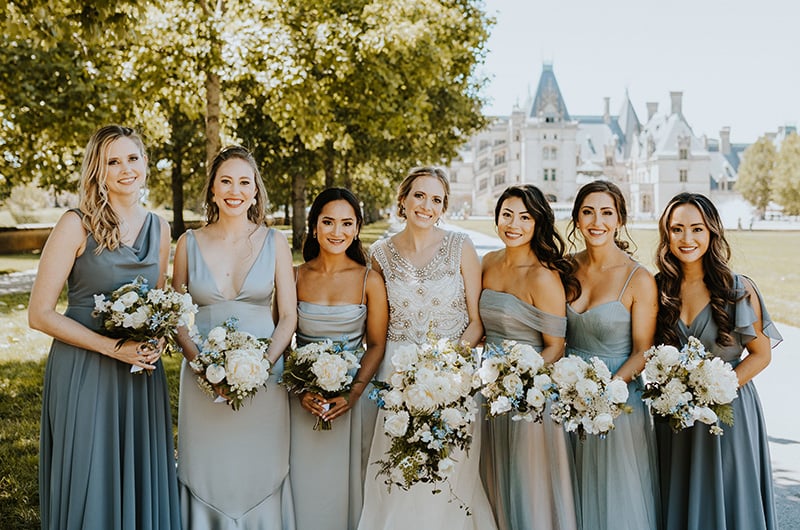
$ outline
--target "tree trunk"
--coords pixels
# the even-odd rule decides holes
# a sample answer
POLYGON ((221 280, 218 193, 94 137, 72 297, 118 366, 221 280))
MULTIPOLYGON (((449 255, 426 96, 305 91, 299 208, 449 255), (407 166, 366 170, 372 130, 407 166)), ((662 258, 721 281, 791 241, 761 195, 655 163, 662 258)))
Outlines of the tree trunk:
POLYGON ((325 149, 325 153, 323 161, 323 166, 325 178, 325 187, 328 188, 335 186, 335 162, 334 158, 335 154, 333 149, 332 142, 327 142, 325 149))
POLYGON ((301 169, 292 173, 292 206, 293 210, 292 215, 292 250, 299 251, 302 249, 303 237, 305 230, 305 172, 301 169))
MULTIPOLYGON (((221 144, 220 133, 220 104, 221 84, 219 76, 216 72, 209 71, 206 75, 206 169, 210 168, 212 161, 220 149, 221 144)), ((219 46, 219 43, 212 41, 212 46, 219 46)))
POLYGON ((345 154, 343 161, 343 171, 342 169, 343 177, 343 187, 347 189, 352 191, 352 181, 349 172, 348 158, 345 154))
POLYGON ((181 150, 176 148, 173 154, 171 177, 172 203, 173 212, 172 233, 173 240, 176 240, 185 230, 185 224, 183 215, 184 203, 183 188, 182 165, 182 154, 181 150))

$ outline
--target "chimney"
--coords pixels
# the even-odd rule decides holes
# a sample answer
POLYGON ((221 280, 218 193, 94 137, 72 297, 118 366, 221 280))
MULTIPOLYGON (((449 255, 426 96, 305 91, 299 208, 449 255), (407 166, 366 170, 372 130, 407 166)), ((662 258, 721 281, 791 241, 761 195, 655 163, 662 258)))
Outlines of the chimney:
POLYGON ((648 102, 646 103, 647 109, 647 118, 649 122, 656 113, 657 113, 658 109, 658 102, 648 102))
POLYGON ((682 91, 670 91, 671 105, 671 114, 675 114, 682 115, 682 91))
POLYGON ((603 117, 604 123, 609 124, 610 122, 610 97, 604 97, 604 112, 603 117))
POLYGON ((730 146, 730 126, 726 126, 721 128, 720 133, 720 150, 721 154, 725 155, 729 155, 731 151, 730 146))

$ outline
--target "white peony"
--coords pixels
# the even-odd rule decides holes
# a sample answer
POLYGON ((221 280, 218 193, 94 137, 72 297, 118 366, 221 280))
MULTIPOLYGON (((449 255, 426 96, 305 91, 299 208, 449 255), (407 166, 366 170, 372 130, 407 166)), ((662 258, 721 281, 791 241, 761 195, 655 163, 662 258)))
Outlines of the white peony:
POLYGON ((325 390, 333 392, 339 391, 348 378, 348 366, 346 361, 337 355, 324 352, 319 355, 316 362, 312 364, 311 369, 312 373, 316 376, 318 385, 325 390))
POLYGON ((401 392, 395 388, 390 391, 386 392, 383 396, 384 403, 386 408, 391 409, 400 407, 403 403, 403 396, 401 392))
POLYGON ((261 363, 262 357, 247 350, 236 349, 229 351, 226 355, 226 361, 227 381, 230 386, 236 389, 250 390, 265 383, 269 375, 261 363))
POLYGON ((219 346, 219 349, 225 349, 225 342, 227 331, 225 327, 221 326, 218 326, 211 329, 208 333, 207 340, 219 346))
POLYGON ((225 378, 226 374, 224 367, 216 364, 210 364, 206 369, 205 375, 208 381, 212 384, 218 384, 225 378))
POLYGON ((391 359, 392 365, 396 371, 407 371, 418 359, 417 345, 411 344, 405 344, 398 347, 391 359))
POLYGON ((441 418, 449 428, 456 429, 464 423, 464 419, 462 413, 457 410, 457 409, 450 407, 444 409, 441 413, 441 418))
POLYGON ((544 406, 545 402, 545 396, 538 388, 534 387, 528 390, 526 396, 526 402, 532 407, 538 409, 544 406))
POLYGON ((570 386, 575 384, 584 372, 585 366, 585 362, 577 356, 571 355, 560 359, 554 364, 551 377, 559 385, 565 385, 570 386))
POLYGON ((589 432, 602 433, 609 431, 613 426, 613 417, 608 413, 599 413, 592 421, 592 428, 589 432))
POLYGON ((607 390, 610 400, 614 403, 623 403, 627 401, 629 393, 628 391, 628 387, 624 380, 618 379, 612 379, 608 385, 607 390))
POLYGON ((390 380, 390 385, 394 388, 401 389, 405 386, 404 381, 404 373, 396 372, 391 375, 390 380))
POLYGON ((582 379, 577 381, 575 385, 575 389, 580 397, 586 398, 593 397, 597 395, 599 391, 599 387, 597 383, 590 379, 582 379))
POLYGON ((384 420, 384 429, 386 433, 394 437, 399 437, 404 436, 408 428, 409 418, 409 413, 404 411, 405 410, 387 414, 384 420))
POLYGON ((518 366, 521 371, 535 373, 539 371, 544 364, 544 361, 540 354, 530 345, 519 345, 519 355, 518 366))
POLYGON ((117 313, 121 313, 125 312, 126 308, 127 308, 120 298, 111 304, 110 308, 112 312, 117 313))
POLYGON ((547 389, 553 383, 549 375, 543 374, 538 374, 533 379, 533 383, 535 387, 543 391, 547 389))
POLYGON ((147 306, 142 306, 132 313, 125 315, 122 325, 127 328, 137 329, 141 329, 148 319, 150 315, 150 312, 147 306))
POLYGON ((419 384, 410 384, 403 392, 405 402, 409 409, 416 412, 430 412, 435 408, 437 401, 430 389, 423 385, 419 384))
POLYGON ((496 400, 491 403, 490 410, 491 415, 497 415, 502 414, 511 410, 512 406, 510 400, 505 396, 499 396, 496 400))
POLYGON ((120 302, 126 307, 130 307, 134 304, 139 300, 139 295, 134 291, 129 291, 121 296, 118 300, 120 302))

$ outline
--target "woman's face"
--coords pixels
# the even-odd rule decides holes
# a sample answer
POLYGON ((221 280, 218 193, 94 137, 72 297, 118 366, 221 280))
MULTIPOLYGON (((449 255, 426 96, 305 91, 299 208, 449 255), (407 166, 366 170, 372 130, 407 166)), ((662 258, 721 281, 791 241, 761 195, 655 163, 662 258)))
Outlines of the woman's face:
POLYGON ((320 247, 320 251, 335 254, 340 254, 345 252, 358 234, 357 216, 352 206, 345 200, 341 199, 329 202, 324 205, 317 220, 314 233, 320 247))
POLYGON ((220 215, 234 216, 247 215, 247 211, 254 203, 256 195, 255 173, 250 164, 246 161, 239 158, 231 158, 220 165, 212 186, 212 199, 219 209, 220 215))
POLYGON ((608 244, 614 244, 614 233, 620 225, 619 214, 612 196, 604 192, 593 192, 586 196, 578 211, 577 227, 580 231, 587 246, 600 246, 608 244))
POLYGON ((518 197, 511 197, 503 201, 499 214, 497 224, 497 231, 500 238, 507 247, 517 247, 525 245, 529 245, 534 233, 535 222, 533 216, 527 209, 522 199, 518 197))
POLYGON ((110 143, 106 152, 106 166, 105 185, 109 195, 118 195, 139 194, 145 183, 147 159, 141 152, 138 144, 129 138, 123 136, 110 143))
POLYGON ((444 187, 438 178, 430 176, 420 176, 413 181, 408 194, 402 201, 407 222, 411 225, 423 228, 433 227, 443 213, 445 193, 444 187))
POLYGON ((694 204, 681 204, 672 210, 668 226, 670 252, 683 264, 689 264, 702 259, 709 247, 711 235, 709 230, 699 209, 694 204))

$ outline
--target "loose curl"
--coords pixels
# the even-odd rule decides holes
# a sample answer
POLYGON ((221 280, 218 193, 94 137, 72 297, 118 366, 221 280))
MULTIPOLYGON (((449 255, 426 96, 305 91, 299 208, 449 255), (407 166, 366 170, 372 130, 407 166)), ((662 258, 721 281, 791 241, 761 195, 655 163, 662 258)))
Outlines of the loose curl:
POLYGON ((360 230, 363 224, 363 216, 359 201, 355 195, 347 189, 334 187, 326 189, 319 193, 311 205, 308 216, 308 226, 303 247, 303 258, 307 262, 315 258, 320 254, 320 246, 318 240, 313 237, 319 217, 325 205, 336 200, 344 200, 351 206, 355 214, 357 231, 353 240, 345 252, 348 257, 361 265, 367 265, 367 257, 359 238, 360 230))
POLYGON ((580 188, 575 198, 569 225, 568 241, 573 248, 577 248, 576 241, 576 231, 580 210, 587 196, 593 193, 607 193, 612 199, 619 218, 620 225, 619 230, 615 231, 614 236, 614 241, 617 247, 632 256, 629 241, 624 240, 619 238, 619 231, 624 231, 627 239, 633 241, 627 229, 627 212, 625 199, 619 187, 612 182, 604 180, 596 180, 586 184, 580 188))
POLYGON ((656 342, 680 346, 677 325, 679 321, 682 303, 680 296, 683 273, 681 262, 670 252, 670 225, 672 214, 676 207, 687 204, 692 205, 698 209, 709 232, 710 238, 708 249, 701 259, 704 273, 703 280, 710 293, 712 317, 718 328, 716 343, 723 347, 733 344, 734 319, 725 308, 742 298, 745 294, 734 289, 734 277, 728 265, 731 253, 730 247, 725 237, 723 225, 716 207, 707 197, 701 194, 684 192, 672 197, 659 220, 659 242, 656 255, 656 264, 659 271, 655 277, 659 292, 659 306, 657 319, 656 342))
POLYGON ((573 301, 580 296, 581 286, 574 274, 574 265, 573 261, 565 257, 565 243, 555 228, 555 219, 553 211, 541 190, 532 185, 510 186, 501 194, 496 203, 494 219, 497 227, 503 203, 510 198, 519 198, 523 203, 528 213, 533 217, 534 223, 533 235, 529 244, 531 249, 543 266, 558 273, 566 291, 567 301, 573 301))
POLYGON ((234 145, 225 147, 216 155, 209 168, 207 180, 203 192, 206 222, 210 224, 216 222, 219 218, 219 208, 213 200, 213 186, 221 165, 225 162, 232 159, 239 159, 245 161, 250 166, 254 173, 254 179, 256 190, 255 203, 248 208, 247 215, 248 219, 258 226, 265 225, 267 220, 266 207, 268 196, 261 176, 255 160, 250 151, 241 146, 234 145))
POLYGON ((402 203, 410 192, 414 181, 418 178, 423 177, 430 177, 437 178, 441 183, 444 189, 443 205, 442 214, 446 213, 448 206, 448 200, 450 192, 449 180, 446 171, 441 168, 424 166, 426 167, 418 167, 411 169, 398 188, 397 197, 397 216, 404 219, 406 218, 405 210, 402 203))
POLYGON ((85 230, 93 235, 98 244, 94 254, 99 255, 105 248, 113 252, 121 246, 120 219, 111 206, 109 201, 107 184, 108 166, 108 151, 111 144, 122 137, 128 138, 136 144, 142 157, 146 157, 146 151, 141 137, 131 128, 113 124, 102 127, 95 132, 87 143, 81 169, 79 201, 79 208, 82 213, 82 224, 85 230))

